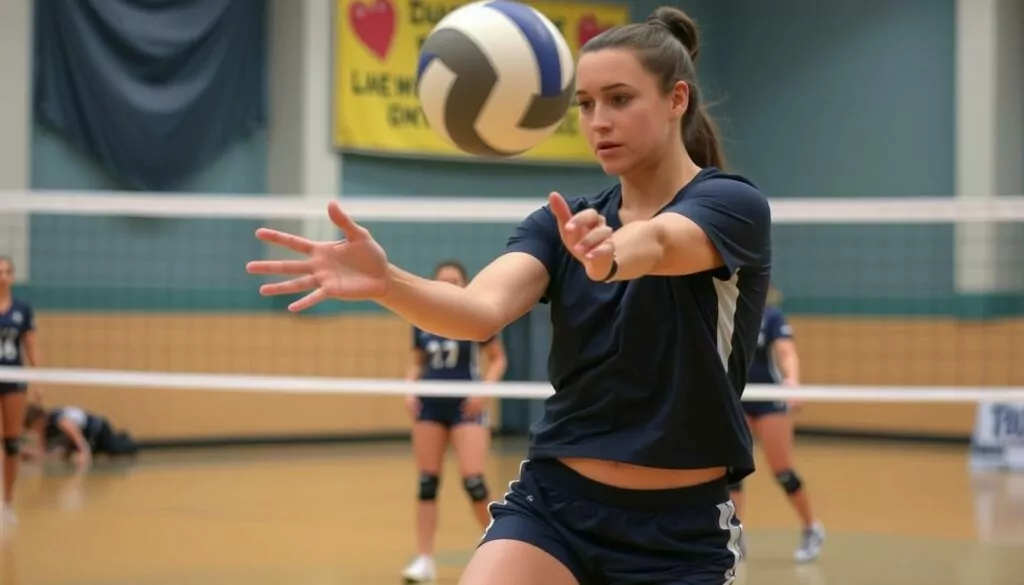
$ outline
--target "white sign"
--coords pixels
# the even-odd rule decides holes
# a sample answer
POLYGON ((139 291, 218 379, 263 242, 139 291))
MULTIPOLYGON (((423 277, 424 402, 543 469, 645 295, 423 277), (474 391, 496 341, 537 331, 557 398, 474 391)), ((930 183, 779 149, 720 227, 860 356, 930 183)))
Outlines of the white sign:
POLYGON ((971 460, 973 465, 987 467, 1020 470, 1024 471, 1024 403, 987 403, 983 402, 978 404, 971 449, 971 460))

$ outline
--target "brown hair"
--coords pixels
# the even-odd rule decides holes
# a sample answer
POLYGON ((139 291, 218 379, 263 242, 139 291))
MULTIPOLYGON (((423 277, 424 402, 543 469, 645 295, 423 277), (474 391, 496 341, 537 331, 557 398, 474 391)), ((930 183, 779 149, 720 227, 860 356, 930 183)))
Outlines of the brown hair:
POLYGON ((435 267, 434 272, 435 277, 445 268, 452 268, 459 272, 464 282, 468 282, 469 280, 467 271, 464 265, 458 260, 451 259, 449 260, 445 260, 441 262, 435 267))
POLYGON ((700 47, 699 33, 696 23, 682 11, 673 7, 664 6, 658 8, 642 23, 633 23, 612 28, 587 42, 581 49, 581 54, 609 48, 629 48, 635 51, 640 62, 649 73, 659 77, 663 94, 668 94, 678 81, 683 81, 689 86, 689 100, 688 107, 682 118, 681 127, 684 146, 691 157, 698 166, 724 168, 726 163, 720 144, 718 127, 708 112, 701 95, 695 67, 700 47))

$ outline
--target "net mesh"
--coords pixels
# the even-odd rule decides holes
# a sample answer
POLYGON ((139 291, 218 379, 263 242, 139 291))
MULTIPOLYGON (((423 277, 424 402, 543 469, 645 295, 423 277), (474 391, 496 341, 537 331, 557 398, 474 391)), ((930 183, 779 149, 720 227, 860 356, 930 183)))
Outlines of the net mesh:
MULTIPOLYGON (((338 235, 326 218, 326 199, 305 197, 231 197, 97 193, 0 193, 0 251, 16 260, 16 293, 35 306, 43 368, 0 371, 0 376, 75 387, 115 386, 332 393, 409 391, 401 381, 409 365, 410 324, 370 303, 325 303, 308 313, 292 315, 285 308, 292 298, 264 298, 257 293, 261 279, 245 273, 245 262, 278 254, 255 239, 254 230, 263 225, 323 239, 338 235), (233 378, 192 377, 173 374, 229 375, 233 378)), ((1024 295, 1024 197, 967 198, 774 200, 774 279, 799 340, 805 397, 820 399, 885 399, 891 387, 930 387, 932 393, 896 394, 894 400, 975 401, 986 395, 962 393, 984 389, 1019 392, 1024 379, 1024 295)), ((474 274, 500 253, 513 227, 544 200, 343 197, 345 207, 387 250, 390 262, 427 277, 440 260, 458 259, 474 274)), ((540 316, 531 328, 504 332, 510 355, 509 382, 493 387, 418 389, 422 392, 455 393, 477 392, 508 397, 544 397, 551 391, 543 376, 549 337, 540 316)), ((793 389, 753 388, 750 397, 793 396, 793 389)))

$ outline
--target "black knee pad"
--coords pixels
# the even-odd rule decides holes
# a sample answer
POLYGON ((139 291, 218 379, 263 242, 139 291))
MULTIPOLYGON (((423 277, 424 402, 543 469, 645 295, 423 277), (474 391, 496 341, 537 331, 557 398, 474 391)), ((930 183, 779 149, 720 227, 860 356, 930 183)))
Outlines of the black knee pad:
POLYGON ((15 457, 19 454, 20 450, 21 441, 17 438, 3 438, 3 447, 5 455, 8 456, 15 457))
POLYGON ((423 501, 432 501, 436 499, 439 486, 439 477, 436 475, 424 473, 420 475, 418 500, 423 501))
POLYGON ((786 494, 791 495, 799 491, 802 487, 802 481, 795 471, 791 470, 786 470, 776 474, 776 479, 782 487, 786 494))
POLYGON ((488 489, 484 477, 481 475, 475 475, 464 478, 463 482, 465 490, 473 502, 478 502, 486 500, 488 497, 488 489))
POLYGON ((742 480, 735 483, 729 485, 728 489, 732 492, 743 492, 743 482, 742 480))

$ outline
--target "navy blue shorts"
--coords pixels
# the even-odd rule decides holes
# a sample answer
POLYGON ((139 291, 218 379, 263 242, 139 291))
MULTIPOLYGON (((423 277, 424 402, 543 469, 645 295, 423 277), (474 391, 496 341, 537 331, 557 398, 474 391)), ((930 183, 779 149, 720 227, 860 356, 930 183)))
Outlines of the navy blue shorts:
POLYGON ((420 397, 420 410, 417 420, 421 421, 438 423, 446 427, 450 428, 460 424, 477 424, 486 426, 489 421, 486 411, 479 416, 467 418, 462 414, 462 404, 464 399, 460 398, 440 397, 420 397))
POLYGON ((0 382, 0 396, 18 393, 27 391, 27 385, 23 383, 13 382, 0 382))
POLYGON ((755 419, 763 416, 777 414, 783 414, 789 412, 789 406, 787 401, 744 401, 742 404, 746 415, 755 419))
POLYGON ((727 585, 732 583, 740 557, 738 543, 742 530, 729 495, 725 478, 697 486, 662 490, 629 490, 598 483, 579 474, 556 459, 525 461, 504 500, 490 505, 492 521, 480 544, 505 539, 526 542, 543 550, 557 559, 573 573, 580 585, 624 585, 628 584, 691 585, 727 585))

